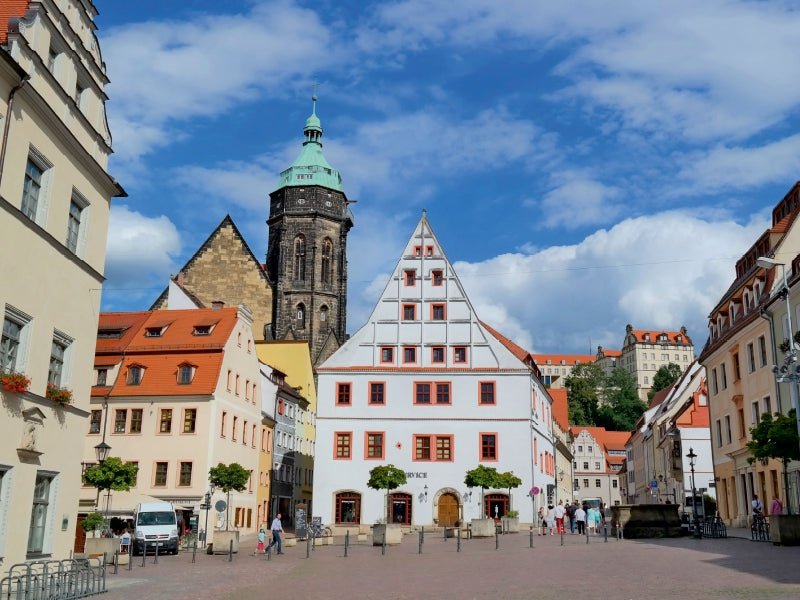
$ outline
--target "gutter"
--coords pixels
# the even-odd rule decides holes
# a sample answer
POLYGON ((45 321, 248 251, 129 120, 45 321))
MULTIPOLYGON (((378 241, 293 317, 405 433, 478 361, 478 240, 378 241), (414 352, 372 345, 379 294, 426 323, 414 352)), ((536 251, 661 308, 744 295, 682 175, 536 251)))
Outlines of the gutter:
POLYGON ((17 85, 12 88, 9 94, 7 102, 7 108, 4 125, 2 139, 0 143, 0 185, 2 182, 2 178, 9 134, 11 119, 15 97, 17 92, 28 82, 30 78, 28 74, 25 74, 17 85))

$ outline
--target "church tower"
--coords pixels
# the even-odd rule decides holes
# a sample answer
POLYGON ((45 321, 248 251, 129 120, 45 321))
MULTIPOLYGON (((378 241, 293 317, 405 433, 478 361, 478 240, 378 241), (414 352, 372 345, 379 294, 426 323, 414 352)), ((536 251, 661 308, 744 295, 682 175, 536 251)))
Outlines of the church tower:
POLYGON ((309 342, 311 358, 315 366, 326 360, 346 339, 347 268, 346 253, 347 234, 353 225, 353 216, 348 206, 351 202, 343 192, 340 174, 329 165, 322 152, 322 127, 316 112, 316 96, 313 96, 312 114, 305 123, 303 146, 299 156, 290 167, 281 173, 278 189, 270 194, 269 239, 266 261, 267 273, 274 286, 272 335, 277 339, 303 339, 309 342))

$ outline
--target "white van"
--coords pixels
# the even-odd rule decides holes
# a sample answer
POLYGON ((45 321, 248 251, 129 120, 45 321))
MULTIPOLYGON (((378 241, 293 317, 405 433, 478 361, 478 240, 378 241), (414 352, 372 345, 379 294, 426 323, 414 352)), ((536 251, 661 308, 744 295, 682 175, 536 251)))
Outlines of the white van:
POLYGON ((176 513, 172 504, 167 502, 152 502, 150 503, 141 503, 137 506, 134 516, 134 530, 132 544, 133 555, 137 555, 141 552, 155 552, 157 546, 159 554, 167 553, 178 554, 178 533, 176 513))

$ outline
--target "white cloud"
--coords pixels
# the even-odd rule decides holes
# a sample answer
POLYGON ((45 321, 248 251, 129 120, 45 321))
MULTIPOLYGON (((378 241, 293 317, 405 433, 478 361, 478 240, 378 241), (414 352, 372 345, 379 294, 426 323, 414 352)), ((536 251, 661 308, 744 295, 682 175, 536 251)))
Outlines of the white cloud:
MULTIPOLYGON (((625 220, 608 230, 600 230, 574 245, 548 248, 533 254, 507 254, 476 263, 456 262, 455 267, 480 317, 512 340, 533 340, 526 348, 538 352, 587 352, 590 344, 619 350, 627 322, 638 328, 660 328, 675 330, 686 325, 699 353, 707 337, 705 317, 735 277, 733 265, 747 246, 770 225, 759 215, 743 226, 731 220, 703 219, 687 212, 673 211, 625 220)), ((448 248, 449 255, 458 256, 459 248, 448 248)))
POLYGON ((606 224, 615 221, 621 212, 621 206, 613 202, 619 197, 619 190, 605 185, 594 179, 590 174, 572 171, 554 173, 551 178, 555 186, 541 201, 526 201, 526 205, 537 207, 543 225, 550 228, 561 227, 569 230, 590 225, 606 224))
POLYGON ((122 301, 129 303, 132 297, 152 302, 168 282, 168 276, 176 270, 175 260, 181 249, 181 239, 173 223, 165 216, 150 218, 132 210, 127 205, 113 205, 111 209, 107 247, 105 274, 110 283, 104 290, 104 310, 113 310, 116 303, 122 301))

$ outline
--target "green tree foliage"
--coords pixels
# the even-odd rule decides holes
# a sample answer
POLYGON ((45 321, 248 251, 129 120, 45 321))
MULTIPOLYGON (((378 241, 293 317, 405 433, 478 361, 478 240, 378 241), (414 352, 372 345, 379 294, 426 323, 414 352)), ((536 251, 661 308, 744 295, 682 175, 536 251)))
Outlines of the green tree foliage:
POLYGON ((82 477, 83 482, 101 491, 107 490, 122 491, 128 491, 135 482, 138 471, 138 467, 134 464, 129 462, 123 463, 119 457, 110 457, 100 464, 87 468, 82 477))
POLYGON ((481 506, 484 506, 484 496, 485 490, 489 488, 500 487, 504 481, 498 471, 493 467, 487 467, 483 465, 479 466, 466 472, 464 483, 469 487, 481 487, 481 506))
POLYGON ((401 485, 406 484, 407 480, 405 472, 391 464, 375 466, 370 472, 370 476, 367 485, 371 489, 387 491, 386 511, 387 519, 388 524, 391 519, 389 512, 388 492, 397 488, 401 485))
POLYGON ((496 487, 510 490, 509 491, 509 495, 511 489, 519 487, 522 483, 522 480, 509 471, 510 472, 498 473, 498 477, 496 483, 496 487))
POLYGON ((227 494, 226 521, 226 532, 228 529, 229 524, 230 502, 230 491, 236 491, 240 492, 246 489, 251 474, 252 473, 237 463, 233 463, 226 465, 222 463, 218 463, 218 465, 209 469, 209 483, 220 489, 227 494))
POLYGON ((570 424, 580 426, 595 426, 597 422, 597 416, 599 401, 598 390, 604 386, 605 378, 602 369, 595 363, 587 363, 575 366, 572 370, 570 375, 565 379, 565 387, 567 391, 568 403, 568 418, 570 424))
POLYGON ((764 413, 758 425, 750 429, 752 440, 746 443, 755 460, 772 458, 781 459, 784 463, 784 467, 789 460, 800 460, 800 438, 797 430, 795 409, 791 409, 788 415, 764 413))
POLYGON ((613 431, 631 431, 648 406, 639 398, 637 391, 637 383, 635 377, 624 368, 618 367, 612 371, 611 376, 607 378, 602 389, 602 404, 598 410, 597 425, 613 431))
POLYGON ((651 390, 648 393, 648 398, 650 401, 657 392, 667 388, 677 381, 683 373, 682 368, 677 364, 670 362, 669 364, 660 366, 653 378, 653 382, 651 390))
POLYGON ((101 529, 102 529, 104 524, 104 519, 102 514, 98 512, 94 512, 87 515, 85 519, 79 523, 86 533, 101 529))

